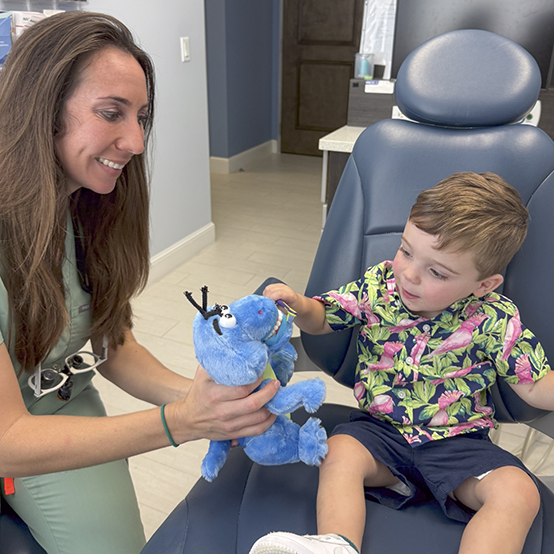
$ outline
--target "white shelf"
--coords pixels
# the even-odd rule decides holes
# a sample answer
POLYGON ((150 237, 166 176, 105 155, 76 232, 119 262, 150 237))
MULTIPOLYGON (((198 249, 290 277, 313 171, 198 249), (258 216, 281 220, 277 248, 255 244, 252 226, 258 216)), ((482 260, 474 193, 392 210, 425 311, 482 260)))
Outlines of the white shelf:
POLYGON ((365 129, 364 127, 347 126, 342 127, 323 137, 319 141, 319 149, 325 151, 346 152, 351 153, 355 142, 359 136, 365 129))
POLYGON ((88 4, 88 1, 68 0, 59 1, 57 0, 0 0, 0 10, 5 11, 34 11, 41 12, 45 9, 55 9, 68 11, 75 10, 80 10, 83 6, 88 4))

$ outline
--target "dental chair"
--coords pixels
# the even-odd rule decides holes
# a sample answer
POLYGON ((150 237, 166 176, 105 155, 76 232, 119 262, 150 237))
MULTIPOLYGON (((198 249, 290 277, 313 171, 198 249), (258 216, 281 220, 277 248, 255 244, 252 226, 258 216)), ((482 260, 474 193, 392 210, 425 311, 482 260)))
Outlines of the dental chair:
MULTIPOLYGON (((519 191, 531 215, 527 239, 506 270, 502 292, 518 304, 523 322, 537 335, 552 363, 554 359, 554 326, 550 320, 554 311, 554 174, 554 143, 541 129, 521 123, 538 98, 541 81, 539 69, 533 58, 519 45, 487 31, 462 30, 435 37, 411 52, 399 71, 395 89, 396 102, 407 119, 383 120, 366 129, 355 144, 330 209, 306 291, 309 297, 359 278, 368 266, 394 257, 408 213, 418 194, 453 173, 463 171, 496 172, 519 191)), ((300 464, 264 468, 250 461, 241 449, 234 449, 219 475, 211 484, 201 479, 155 533, 141 554, 246 554, 259 537, 271 531, 287 531, 302 534, 315 534, 318 469, 300 464)), ((447 519, 435 502, 396 511, 367 500, 367 519, 362 553, 429 554, 457 554, 464 525, 447 519)), ((319 337, 302 334, 301 340, 308 356, 317 366, 343 384, 354 387, 357 329, 319 337)), ((554 437, 554 414, 529 407, 501 380, 493 389, 497 418, 501 423, 523 422, 554 437)), ((523 554, 551 554, 554 550, 554 493, 539 480, 543 505, 527 538, 523 554)), ((348 421, 349 407, 324 403, 318 414, 329 432, 339 422, 348 421)))
POLYGON ((31 534, 27 526, 3 499, 0 499, 0 554, 47 554, 35 540, 31 534))

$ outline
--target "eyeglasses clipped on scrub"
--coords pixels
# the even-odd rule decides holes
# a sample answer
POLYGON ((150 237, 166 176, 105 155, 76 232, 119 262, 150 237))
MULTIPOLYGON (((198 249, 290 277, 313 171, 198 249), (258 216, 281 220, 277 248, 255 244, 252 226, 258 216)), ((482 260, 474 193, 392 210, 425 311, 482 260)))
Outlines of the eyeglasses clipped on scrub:
POLYGON ((34 373, 28 378, 28 384, 34 392, 34 397, 39 398, 58 390, 57 396, 61 401, 69 401, 73 387, 73 375, 84 373, 91 371, 107 360, 108 346, 108 341, 106 335, 103 339, 101 355, 98 355, 94 352, 83 350, 77 352, 66 357, 63 367, 58 364, 54 364, 52 368, 42 368, 41 364, 38 365, 34 373))

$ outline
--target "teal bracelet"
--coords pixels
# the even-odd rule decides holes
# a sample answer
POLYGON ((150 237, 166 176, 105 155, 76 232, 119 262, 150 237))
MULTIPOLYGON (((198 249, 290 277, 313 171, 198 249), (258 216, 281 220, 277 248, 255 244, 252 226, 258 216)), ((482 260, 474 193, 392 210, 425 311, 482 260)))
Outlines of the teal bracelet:
POLYGON ((174 440, 171 435, 167 425, 164 412, 166 404, 161 405, 161 417, 164 429, 167 436, 170 442, 170 443, 173 447, 177 447, 179 446, 174 440))

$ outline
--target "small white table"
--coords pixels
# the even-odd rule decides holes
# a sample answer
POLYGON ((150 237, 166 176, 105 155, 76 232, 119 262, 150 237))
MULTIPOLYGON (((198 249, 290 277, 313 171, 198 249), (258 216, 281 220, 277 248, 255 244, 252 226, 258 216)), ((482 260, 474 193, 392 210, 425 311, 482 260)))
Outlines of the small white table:
POLYGON ((356 141, 359 136, 366 128, 346 125, 338 129, 323 137, 319 141, 319 149, 323 151, 323 165, 322 176, 321 199, 323 205, 322 220, 322 228, 324 227, 328 211, 330 205, 346 163, 356 141))

